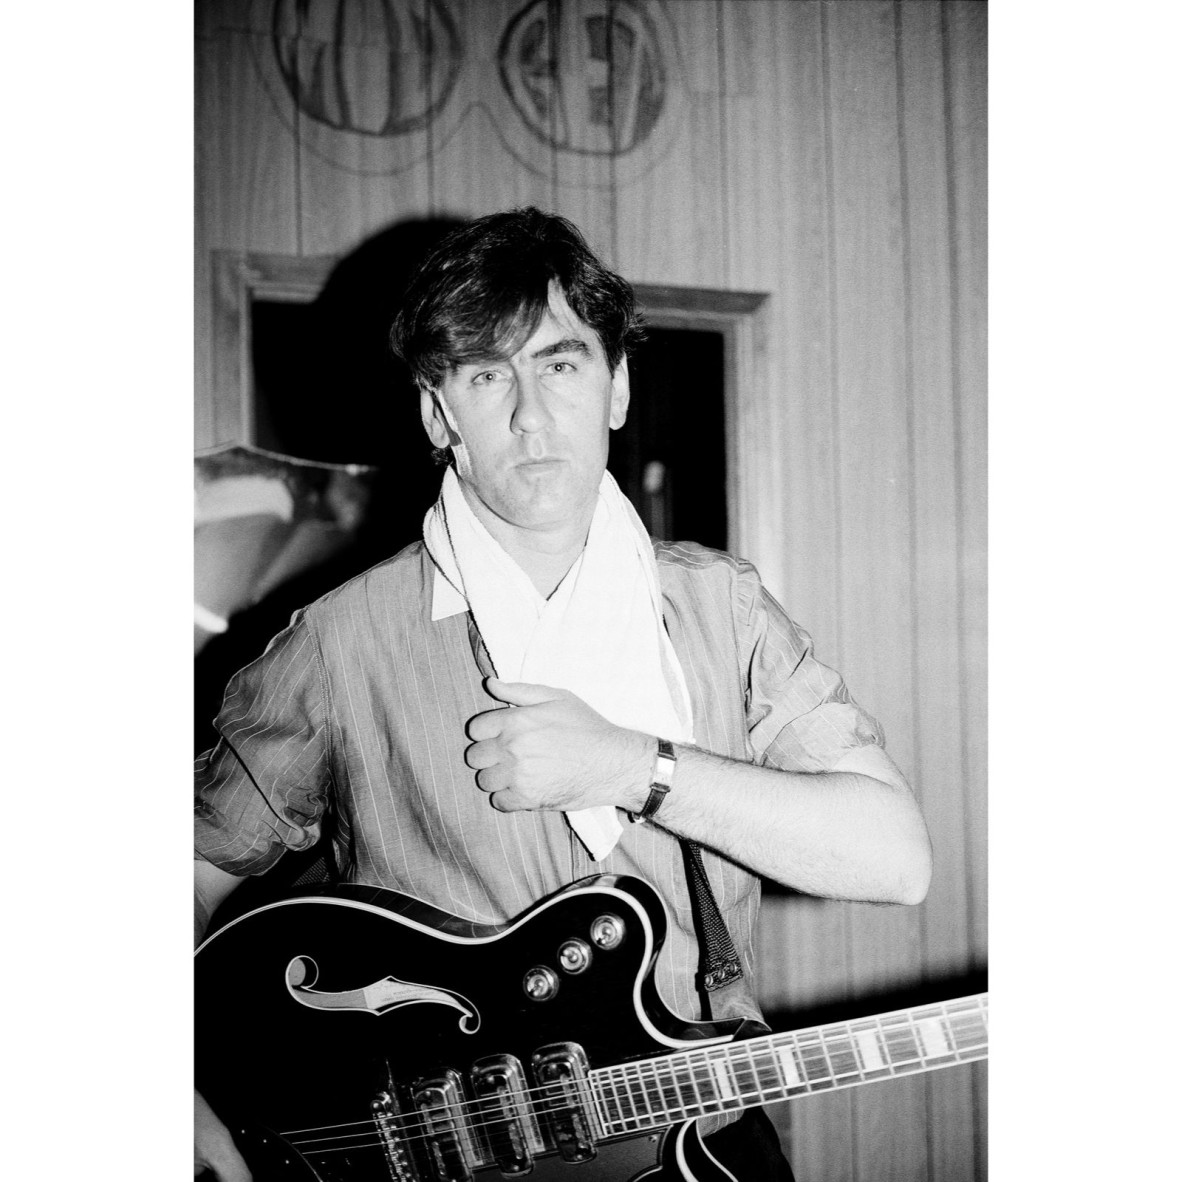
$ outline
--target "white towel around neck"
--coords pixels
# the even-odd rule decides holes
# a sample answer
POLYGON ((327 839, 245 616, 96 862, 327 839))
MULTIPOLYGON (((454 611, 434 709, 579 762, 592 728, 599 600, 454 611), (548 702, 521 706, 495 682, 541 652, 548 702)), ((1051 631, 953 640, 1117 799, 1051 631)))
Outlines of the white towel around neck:
MULTIPOLYGON (((605 471, 584 552, 548 600, 539 593, 527 575, 482 525, 467 503, 453 468, 447 469, 439 498, 424 519, 423 540, 440 573, 467 602, 498 677, 507 681, 525 681, 569 690, 614 724, 681 742, 692 742, 692 712, 684 675, 663 623, 660 589, 651 541, 635 511, 610 474, 605 471)), ((616 808, 601 806, 565 814, 594 861, 607 857, 622 831, 616 808)))

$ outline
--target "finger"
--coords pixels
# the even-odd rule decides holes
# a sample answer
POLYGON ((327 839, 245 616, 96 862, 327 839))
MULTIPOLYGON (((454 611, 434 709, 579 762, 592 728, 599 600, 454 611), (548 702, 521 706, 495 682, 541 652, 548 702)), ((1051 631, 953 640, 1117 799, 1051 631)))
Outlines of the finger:
POLYGON ((501 759, 500 749, 494 741, 481 741, 472 744, 465 750, 465 761, 470 768, 478 771, 494 767, 501 759))
POLYGON ((522 811, 530 807, 511 789, 505 788, 491 794, 489 800, 495 810, 502 812, 511 812, 522 811))
POLYGON ((568 691, 535 683, 503 681, 495 677, 488 677, 485 682, 486 692, 498 700, 517 706, 535 705, 554 700, 566 695, 568 691))
POLYGON ((497 765, 477 772, 475 779, 478 788, 490 795, 509 788, 508 778, 504 770, 497 765))
POLYGON ((496 738, 501 732, 508 720, 507 716, 508 712, 503 706, 474 716, 469 721, 466 728, 468 736, 475 741, 483 741, 496 738))

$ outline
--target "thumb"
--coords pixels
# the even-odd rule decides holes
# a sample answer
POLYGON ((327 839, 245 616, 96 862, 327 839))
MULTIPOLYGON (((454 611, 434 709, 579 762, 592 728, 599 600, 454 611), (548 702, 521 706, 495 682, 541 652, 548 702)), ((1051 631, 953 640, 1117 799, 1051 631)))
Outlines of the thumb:
POLYGON ((565 691, 552 687, 532 683, 503 681, 495 677, 488 677, 485 682, 486 691, 497 700, 513 705, 522 706, 535 705, 554 700, 562 696, 565 691))

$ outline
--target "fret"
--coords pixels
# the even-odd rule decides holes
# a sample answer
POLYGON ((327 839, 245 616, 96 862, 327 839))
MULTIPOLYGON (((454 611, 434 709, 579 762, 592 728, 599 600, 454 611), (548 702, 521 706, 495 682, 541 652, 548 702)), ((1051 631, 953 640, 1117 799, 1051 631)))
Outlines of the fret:
POLYGON ((824 1060, 826 1072, 825 1087, 831 1087, 835 1085, 835 1074, 832 1063, 830 1059, 824 1031, 820 1031, 820 1045, 824 1060))
POLYGON ((653 1065, 654 1079, 664 1116, 672 1120, 674 1111, 679 1110, 684 1114, 684 1110, 678 1090, 675 1071, 670 1061, 655 1061, 653 1065), (665 1078, 662 1078, 662 1068, 664 1068, 665 1078))
POLYGON ((702 1114, 706 1111, 706 1105, 699 1086, 699 1072, 704 1056, 700 1054, 687 1056, 687 1061, 689 1068, 689 1076, 694 1095, 695 1105, 702 1114))
POLYGON ((751 1055, 750 1043, 745 1041, 737 1044, 734 1049, 735 1054, 732 1058, 732 1073, 738 1092, 738 1099, 748 1102, 760 1095, 758 1081, 751 1055))
POLYGON ((854 1040, 863 1068, 863 1074, 876 1079, 877 1073, 890 1071, 890 1066, 884 1055, 885 1048, 880 1039, 879 1029, 876 1024, 857 1027, 854 1031, 854 1040))
POLYGON ((640 1117, 636 1107, 636 1098, 637 1090, 633 1086, 633 1082, 629 1075, 635 1073, 635 1065, 625 1065, 622 1072, 623 1094, 624 1103, 621 1112, 621 1123, 625 1129, 639 1127, 640 1117))
POLYGON ((596 1105, 601 1127, 606 1128, 618 1121, 619 1106, 615 1073, 610 1069, 605 1069, 593 1075, 591 1093, 596 1105))
POLYGON ((927 1017, 917 1022, 917 1031, 923 1055, 926 1060, 938 1059, 952 1053, 952 1049, 946 1036, 944 1025, 939 1017, 927 1017))
POLYGON ((676 1069, 677 1093, 681 1109, 686 1118, 697 1114, 696 1110, 700 1108, 700 1097, 697 1086, 695 1074, 688 1056, 683 1056, 676 1069))
POLYGON ((889 1060, 896 1073, 903 1073, 922 1069, 922 1057, 915 1029, 906 1015, 884 1019, 880 1024, 889 1060))
POLYGON ((765 1039, 757 1043, 748 1043, 748 1053, 752 1059, 755 1069, 760 1097, 769 1098, 771 1093, 777 1093, 777 1099, 784 1092, 780 1074, 777 1067, 774 1049, 765 1039))
POLYGON ((823 1033, 822 1038, 834 1081, 851 1078, 860 1078, 861 1071, 848 1025, 838 1029, 828 1030, 823 1033))
POLYGON ((951 1007, 948 1020, 953 1040, 959 1056, 977 1050, 984 1050, 987 1042, 987 1029, 984 1003, 980 998, 975 1001, 957 1004, 951 1007))
POLYGON ((716 1085, 717 1102, 720 1109, 725 1109, 727 1103, 736 1099, 736 1089, 728 1059, 725 1054, 709 1056, 709 1063, 716 1085))
POLYGON ((649 1126, 662 1123, 661 1098, 655 1061, 642 1062, 634 1064, 636 1085, 638 1096, 638 1109, 644 1107, 641 1115, 643 1124, 649 1126))
POLYGON ((616 1080, 616 1090, 618 1113, 617 1119, 621 1126, 626 1128, 628 1121, 635 1119, 635 1110, 631 1095, 631 1089, 627 1067, 623 1066, 615 1070, 616 1080))
POLYGON ((777 1047, 777 1063, 784 1080, 785 1091, 790 1092, 794 1089, 807 1091, 807 1084, 802 1072, 795 1045, 792 1041, 787 1041, 777 1047))
POLYGON ((663 1123, 659 1120, 660 1112, 654 1114, 654 1099, 659 1099, 659 1093, 654 1091, 646 1078, 646 1074, 655 1077, 655 1063, 651 1061, 641 1061, 633 1065, 636 1086, 634 1093, 639 1120, 644 1124, 663 1123), (654 1115, 659 1117, 654 1123, 654 1115))
POLYGON ((802 1037, 797 1043, 809 1092, 823 1090, 832 1086, 831 1074, 822 1043, 818 1034, 810 1031, 807 1041, 802 1037))
POLYGON ((654 1074, 661 1098, 664 1115, 669 1119, 685 1120, 685 1110, 674 1060, 654 1061, 654 1074), (662 1080, 662 1068, 665 1072, 662 1080), (675 1112, 679 1114, 675 1117, 675 1112))

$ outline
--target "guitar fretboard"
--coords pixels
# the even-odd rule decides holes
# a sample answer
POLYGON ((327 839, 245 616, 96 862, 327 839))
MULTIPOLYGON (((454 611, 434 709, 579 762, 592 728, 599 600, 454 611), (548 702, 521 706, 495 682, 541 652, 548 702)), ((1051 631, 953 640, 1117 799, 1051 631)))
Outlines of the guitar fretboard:
POLYGON ((987 1057, 987 993, 854 1021, 777 1034, 594 1070, 589 1076, 604 1134, 611 1135, 654 1129, 698 1117, 955 1065, 987 1057))

